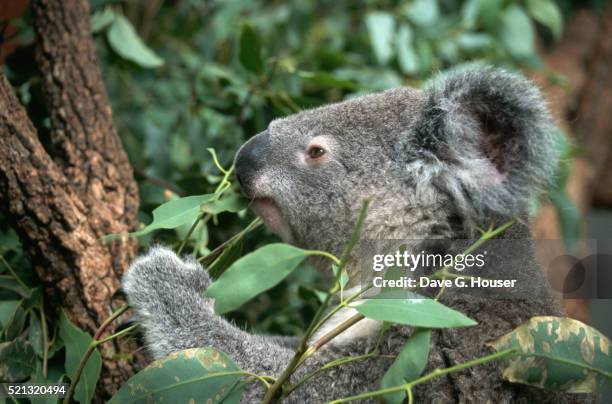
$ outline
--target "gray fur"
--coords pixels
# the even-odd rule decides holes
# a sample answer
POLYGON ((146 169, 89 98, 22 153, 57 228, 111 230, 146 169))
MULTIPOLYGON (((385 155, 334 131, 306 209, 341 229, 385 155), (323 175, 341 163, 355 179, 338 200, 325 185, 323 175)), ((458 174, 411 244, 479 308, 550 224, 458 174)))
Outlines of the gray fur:
MULTIPOLYGON (((302 247, 340 253, 347 241, 364 197, 370 198, 371 206, 361 239, 467 238, 475 235, 476 228, 517 216, 526 219, 527 203, 552 176, 556 162, 549 115, 536 88, 522 76, 486 67, 474 66, 439 77, 422 90, 400 88, 318 108, 272 122, 266 131, 246 143, 237 155, 237 170, 244 192, 251 198, 271 197, 282 213, 283 225, 279 233, 287 241, 302 247), (327 146, 326 163, 315 167, 304 163, 301 156, 314 136, 327 146)), ((157 359, 176 351, 197 346, 213 346, 227 353, 242 369, 278 377, 292 357, 296 338, 252 335, 213 313, 212 303, 201 296, 210 282, 206 271, 193 261, 183 261, 166 249, 156 246, 132 265, 122 284, 144 328, 147 345, 157 359)), ((540 298, 509 301, 463 296, 445 302, 478 321, 478 327, 433 331, 428 370, 442 368, 490 353, 484 343, 504 334, 533 316, 562 314, 543 280, 529 241, 521 251, 499 251, 498 261, 532 277, 540 298)), ((492 363, 428 382, 415 391, 416 402, 446 403, 450 402, 507 403, 553 402, 558 403, 591 402, 592 396, 553 393, 502 381, 497 365, 492 363)), ((375 389, 392 360, 376 358, 329 369, 292 393, 287 401, 298 403, 318 403, 375 389)), ((376 330, 369 335, 341 344, 328 344, 299 369, 294 380, 331 360, 346 355, 360 355, 373 349, 376 330)), ((410 327, 394 327, 385 333, 380 353, 396 355, 411 333, 410 327)), ((263 389, 255 383, 248 387, 242 402, 249 403, 262 399, 263 389)), ((512 228, 504 237, 522 239, 529 238, 529 227, 523 223, 512 228)))

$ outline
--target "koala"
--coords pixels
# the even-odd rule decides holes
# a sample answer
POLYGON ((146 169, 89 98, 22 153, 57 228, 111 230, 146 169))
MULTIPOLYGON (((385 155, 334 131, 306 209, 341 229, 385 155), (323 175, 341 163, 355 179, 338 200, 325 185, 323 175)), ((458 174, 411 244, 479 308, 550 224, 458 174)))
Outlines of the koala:
MULTIPOLYGON (((457 296, 445 303, 479 322, 475 327, 433 330, 426 372, 455 365, 493 352, 484 344, 506 333, 535 315, 563 315, 536 262, 528 219, 528 202, 537 196, 554 175, 557 159, 550 116, 537 88, 529 81, 516 73, 481 65, 473 65, 440 75, 421 89, 397 88, 305 111, 271 122, 266 130, 247 141, 235 156, 236 177, 254 212, 284 241, 303 248, 322 250, 340 255, 349 239, 365 198, 369 199, 369 208, 360 239, 433 239, 448 240, 474 237, 480 229, 518 217, 518 222, 499 237, 524 241, 518 251, 498 251, 496 263, 529 277, 534 299, 497 299, 493 296, 457 296)), ((212 346, 228 354, 243 370, 278 377, 290 361, 299 341, 298 337, 254 335, 214 314, 212 301, 202 295, 212 280, 193 258, 182 259, 169 250, 158 246, 136 260, 123 278, 123 287, 144 331, 146 345, 155 358, 162 358, 173 352, 193 347, 212 346)), ((418 385, 414 392, 415 402, 440 403, 562 403, 593 402, 593 396, 557 393, 504 381, 497 363, 492 362, 418 385)), ((383 334, 380 351, 384 355, 328 369, 293 391, 285 400, 292 403, 319 403, 378 389, 380 380, 412 333, 412 327, 393 326, 383 334)), ((293 375, 293 382, 335 358, 362 355, 373 349, 382 324, 366 319, 348 329, 309 358, 293 375)), ((265 392, 260 383, 250 383, 241 400, 246 403, 260 402, 265 392)), ((350 263, 351 287, 360 282, 356 263, 350 263)), ((341 311, 331 322, 336 324, 351 313, 341 311)))

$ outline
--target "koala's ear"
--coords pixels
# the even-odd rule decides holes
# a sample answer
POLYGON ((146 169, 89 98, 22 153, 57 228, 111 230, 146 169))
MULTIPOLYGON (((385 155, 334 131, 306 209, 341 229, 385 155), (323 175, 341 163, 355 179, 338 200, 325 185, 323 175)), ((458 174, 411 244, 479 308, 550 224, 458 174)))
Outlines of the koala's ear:
POLYGON ((549 114, 539 91, 531 82, 520 75, 503 70, 479 65, 471 65, 439 76, 426 86, 427 98, 420 118, 415 126, 413 145, 422 155, 435 157, 435 161, 453 171, 462 182, 459 186, 472 192, 486 190, 490 194, 482 202, 497 210, 512 214, 551 179, 557 166, 557 154, 554 142, 554 130, 549 114))

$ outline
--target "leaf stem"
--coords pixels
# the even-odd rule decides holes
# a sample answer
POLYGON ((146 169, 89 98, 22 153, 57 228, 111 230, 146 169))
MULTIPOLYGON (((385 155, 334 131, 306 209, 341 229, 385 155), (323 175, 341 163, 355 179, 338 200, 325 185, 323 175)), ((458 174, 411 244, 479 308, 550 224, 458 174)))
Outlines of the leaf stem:
MULTIPOLYGON (((309 347, 308 342, 310 338, 318 328, 323 324, 320 320, 326 310, 339 282, 344 267, 350 258, 352 250, 359 239, 359 235, 366 216, 369 204, 369 200, 364 198, 363 204, 350 239, 337 265, 339 266, 334 285, 317 311, 303 337, 298 349, 289 363, 280 376, 267 391, 261 404, 270 404, 275 399, 278 392, 289 379, 294 372, 308 356, 309 347)), ((337 260, 336 256, 326 253, 325 254, 336 263, 332 256, 337 260)))
POLYGON ((177 255, 179 255, 180 256, 190 237, 192 235, 200 221, 202 221, 206 215, 205 213, 201 213, 196 219, 190 228, 188 232, 181 243, 177 251, 177 255))
MULTIPOLYGON (((98 341, 102 334, 109 325, 129 309, 129 305, 124 305, 111 314, 100 326, 97 330, 90 344, 82 357, 74 376, 71 378, 71 382, 69 388, 63 401, 63 404, 69 404, 71 399, 80 380, 83 371, 90 357, 100 342, 98 341)), ((109 339, 105 339, 104 342, 109 339)))
POLYGON ((208 254, 204 256, 199 258, 198 261, 204 265, 208 264, 212 261, 226 248, 228 248, 240 239, 247 233, 253 230, 262 225, 263 221, 259 218, 256 218, 245 228, 218 246, 214 249, 208 254))
POLYGON ((337 265, 341 264, 340 263, 340 260, 334 255, 330 253, 324 251, 316 250, 307 250, 308 253, 313 255, 317 255, 325 257, 329 259, 337 265))
POLYGON ((103 339, 95 341, 95 345, 96 347, 102 344, 111 340, 127 334, 137 328, 139 326, 136 324, 134 324, 130 326, 103 339))
POLYGON ((27 293, 30 289, 21 279, 6 260, 2 254, 0 254, 0 259, 11 275, 19 285, 23 288, 25 293, 27 293))
POLYGON ((511 348, 465 362, 443 369, 436 369, 428 374, 412 381, 398 386, 382 389, 353 396, 331 401, 329 404, 335 404, 346 403, 354 401, 366 399, 400 391, 404 391, 409 392, 409 402, 413 402, 410 399, 412 388, 417 385, 445 375, 451 373, 459 371, 505 357, 516 352, 516 348, 511 348))
POLYGON ((41 317, 41 325, 43 337, 43 362, 42 369, 43 377, 47 380, 48 370, 48 358, 49 346, 50 346, 48 338, 48 331, 46 317, 44 310, 44 301, 42 297, 39 308, 39 312, 41 317))
POLYGON ((379 354, 375 349, 374 351, 369 353, 357 356, 349 356, 337 359, 328 363, 313 371, 305 376, 295 384, 290 386, 283 393, 282 399, 286 397, 292 392, 315 376, 323 371, 339 366, 356 361, 363 360, 376 357, 381 358, 392 359, 396 357, 393 355, 383 355, 379 354))

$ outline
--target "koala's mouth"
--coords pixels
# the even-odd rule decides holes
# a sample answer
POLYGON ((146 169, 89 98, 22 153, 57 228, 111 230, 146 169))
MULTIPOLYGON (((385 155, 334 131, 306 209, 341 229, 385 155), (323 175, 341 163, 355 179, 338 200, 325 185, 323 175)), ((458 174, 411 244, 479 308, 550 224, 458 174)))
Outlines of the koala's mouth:
POLYGON ((260 197, 252 200, 251 208, 264 222, 267 227, 273 232, 278 235, 286 241, 288 241, 290 234, 288 227, 282 216, 281 211, 275 202, 271 198, 265 197, 260 197))

